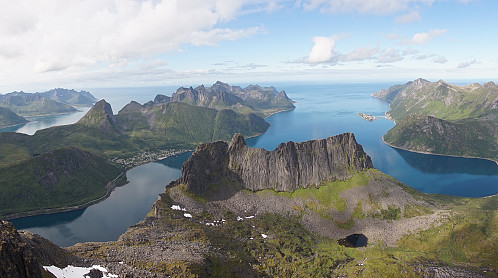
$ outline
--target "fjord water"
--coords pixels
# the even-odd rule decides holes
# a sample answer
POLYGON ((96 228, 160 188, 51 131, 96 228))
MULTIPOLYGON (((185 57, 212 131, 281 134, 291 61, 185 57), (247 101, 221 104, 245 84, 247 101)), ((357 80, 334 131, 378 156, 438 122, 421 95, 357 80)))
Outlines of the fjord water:
MULTIPOLYGON (((277 89, 285 89, 290 98, 296 101, 296 109, 276 114, 266 119, 271 125, 268 131, 263 135, 245 140, 249 146, 272 150, 282 142, 291 141, 302 141, 323 138, 345 132, 353 132, 357 140, 371 157, 375 168, 423 192, 447 194, 459 196, 479 197, 498 193, 498 166, 492 161, 421 154, 394 149, 383 143, 380 137, 395 124, 382 117, 388 109, 388 104, 381 100, 370 97, 370 93, 388 87, 393 84, 337 84, 335 85, 276 85, 277 89), (360 112, 369 114, 379 117, 374 122, 368 122, 355 114, 360 112)), ((127 176, 130 183, 115 190, 107 200, 82 210, 72 212, 18 219, 13 221, 16 227, 38 233, 62 246, 68 246, 78 242, 114 240, 130 226, 143 219, 153 203, 169 182, 178 178, 180 174, 180 166, 188 157, 189 153, 140 166, 128 171, 127 176)), ((129 93, 123 98, 119 91, 107 90, 97 98, 106 98, 115 108, 115 113, 126 103, 133 99, 133 94, 141 94, 140 99, 151 100, 158 93, 171 95, 170 91, 147 90, 141 91, 137 88, 124 90, 129 93)))

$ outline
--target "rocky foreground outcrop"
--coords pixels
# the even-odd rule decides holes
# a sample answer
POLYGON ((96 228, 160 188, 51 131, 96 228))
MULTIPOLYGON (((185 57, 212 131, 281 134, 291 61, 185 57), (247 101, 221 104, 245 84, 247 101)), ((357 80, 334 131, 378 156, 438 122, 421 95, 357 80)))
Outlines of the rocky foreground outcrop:
POLYGON ((66 266, 69 262, 73 262, 81 261, 68 253, 68 252, 38 235, 27 232, 18 232, 10 222, 4 221, 0 221, 0 277, 7 277, 11 278, 22 277, 50 277, 43 275, 44 271, 41 265, 49 265, 66 266))
POLYGON ((273 151, 247 147, 242 135, 235 134, 230 144, 221 141, 199 145, 193 154, 182 168, 182 176, 176 183, 185 184, 188 191, 198 194, 203 194, 210 185, 219 183, 223 177, 233 182, 237 182, 245 188, 254 191, 266 189, 291 192, 297 189, 318 185, 325 180, 342 180, 348 177, 352 171, 357 171, 373 167, 371 159, 363 150, 362 146, 357 143, 352 133, 344 133, 329 138, 298 143, 292 142, 282 143, 273 151))

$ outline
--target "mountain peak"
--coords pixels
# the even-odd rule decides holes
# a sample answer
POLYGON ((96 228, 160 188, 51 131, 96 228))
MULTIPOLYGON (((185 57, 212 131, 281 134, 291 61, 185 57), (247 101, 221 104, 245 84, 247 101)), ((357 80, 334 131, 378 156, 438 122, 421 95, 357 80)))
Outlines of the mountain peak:
POLYGON ((89 127, 92 127, 104 130, 109 131, 113 129, 117 129, 116 125, 116 121, 114 117, 112 109, 110 104, 103 99, 94 104, 95 105, 76 123, 82 125, 89 127))
POLYGON ((268 151, 264 149, 246 147, 243 136, 236 133, 229 145, 221 141, 200 145, 193 154, 182 167, 182 177, 176 182, 186 185, 188 191, 201 195, 205 193, 209 185, 219 183, 225 179, 240 184, 243 188, 253 191, 268 189, 291 192, 300 188, 306 188, 312 186, 318 186, 324 180, 341 180, 349 177, 352 169, 358 171, 373 167, 370 157, 364 152, 362 146, 357 143, 352 133, 345 133, 327 138, 298 143, 292 142, 282 143, 273 151, 268 151))
POLYGON ((246 144, 243 135, 239 133, 235 133, 228 147, 229 150, 237 150, 241 148, 246 147, 246 144))

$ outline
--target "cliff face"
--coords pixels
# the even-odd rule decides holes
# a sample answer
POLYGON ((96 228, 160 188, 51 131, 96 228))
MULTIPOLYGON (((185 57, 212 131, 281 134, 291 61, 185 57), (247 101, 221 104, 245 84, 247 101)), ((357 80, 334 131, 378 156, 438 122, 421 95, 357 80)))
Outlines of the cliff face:
POLYGON ((304 142, 300 143, 290 142, 280 144, 274 151, 267 151, 263 149, 250 148, 246 146, 244 139, 240 134, 235 134, 230 144, 219 142, 200 145, 182 168, 182 175, 178 182, 186 185, 188 191, 202 195, 210 184, 215 184, 226 178, 230 181, 238 183, 247 189, 254 191, 266 189, 291 192, 297 189, 318 185, 324 180, 334 180, 347 178, 352 170, 360 170, 373 167, 370 157, 363 151, 362 146, 357 143, 352 133, 346 133, 324 139, 304 142))
POLYGON ((0 221, 0 277, 18 278, 25 277, 48 277, 42 267, 42 265, 55 265, 59 267, 64 267, 70 263, 78 263, 82 261, 48 240, 38 235, 27 232, 17 231, 11 223, 6 221, 0 221))

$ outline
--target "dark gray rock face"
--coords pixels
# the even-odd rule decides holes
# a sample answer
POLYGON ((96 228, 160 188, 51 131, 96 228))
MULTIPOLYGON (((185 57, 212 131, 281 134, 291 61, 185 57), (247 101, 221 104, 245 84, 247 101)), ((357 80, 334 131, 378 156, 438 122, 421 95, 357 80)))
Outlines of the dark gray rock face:
POLYGON ((0 277, 42 277, 41 270, 41 264, 34 257, 32 252, 26 245, 11 223, 4 221, 0 221, 0 277))
POLYGON ((352 133, 345 133, 329 138, 298 143, 292 142, 282 143, 273 151, 247 147, 242 135, 235 134, 230 144, 221 141, 212 143, 199 145, 193 154, 182 167, 182 177, 176 182, 186 185, 188 191, 198 194, 203 194, 209 185, 218 183, 224 179, 240 184, 244 188, 254 191, 266 189, 291 192, 297 189, 318 185, 324 180, 341 180, 347 178, 351 172, 373 167, 370 157, 364 152, 362 146, 357 143, 352 133))
POLYGON ((81 259, 75 257, 53 243, 38 235, 23 231, 18 232, 10 222, 4 221, 0 221, 0 277, 18 278, 25 277, 45 277, 42 273, 42 265, 55 265, 62 268, 71 263, 82 264, 81 259))

